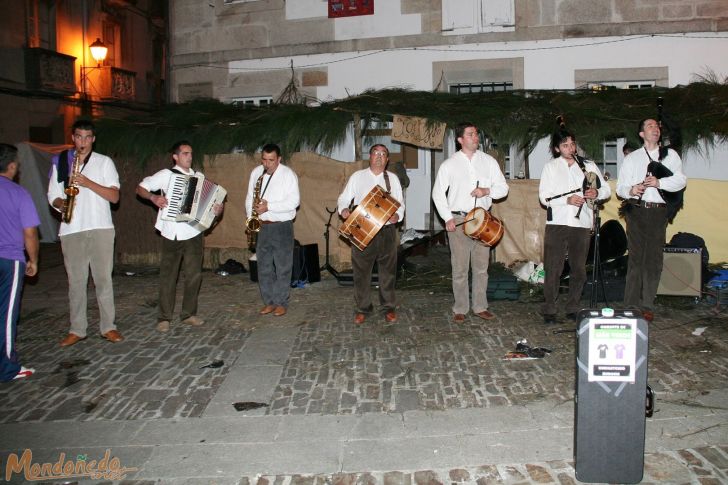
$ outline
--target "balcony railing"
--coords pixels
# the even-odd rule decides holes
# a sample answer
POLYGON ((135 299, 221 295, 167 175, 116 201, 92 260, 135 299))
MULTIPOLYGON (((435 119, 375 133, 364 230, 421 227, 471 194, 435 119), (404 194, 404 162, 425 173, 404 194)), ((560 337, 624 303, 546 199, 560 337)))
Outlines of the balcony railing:
POLYGON ((135 72, 113 67, 90 67, 85 69, 87 78, 85 88, 89 97, 98 99, 107 100, 135 101, 136 97, 135 86, 136 73, 135 72))
POLYGON ((52 91, 67 94, 73 94, 76 90, 76 86, 74 82, 74 63, 76 58, 72 56, 41 48, 25 48, 25 59, 26 85, 28 89, 52 91))

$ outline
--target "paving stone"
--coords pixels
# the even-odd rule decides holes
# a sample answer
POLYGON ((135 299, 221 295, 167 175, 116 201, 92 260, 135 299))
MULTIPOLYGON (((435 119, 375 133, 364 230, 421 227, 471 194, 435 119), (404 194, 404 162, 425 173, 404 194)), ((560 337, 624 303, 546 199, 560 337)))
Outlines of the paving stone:
POLYGON ((383 478, 383 485, 411 485, 411 476, 406 473, 395 471, 384 473, 383 478))
POLYGON ((553 483, 553 479, 547 469, 541 466, 533 464, 526 464, 526 470, 529 476, 534 482, 539 483, 553 483))
POLYGON ((470 474, 467 470, 463 469, 454 469, 449 471, 449 479, 454 482, 466 482, 470 480, 470 474))
POLYGON ((707 459, 708 462, 713 466, 719 469, 728 470, 728 456, 721 453, 718 449, 710 447, 701 447, 694 450, 707 459))
POLYGON ((414 482, 418 485, 442 485, 443 483, 440 478, 435 472, 430 470, 420 471, 414 473, 414 482))

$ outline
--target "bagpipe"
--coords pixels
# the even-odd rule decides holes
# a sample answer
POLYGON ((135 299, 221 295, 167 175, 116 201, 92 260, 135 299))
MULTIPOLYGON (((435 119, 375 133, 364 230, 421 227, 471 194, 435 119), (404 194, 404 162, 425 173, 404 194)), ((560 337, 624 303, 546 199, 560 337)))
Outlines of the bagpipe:
MULTIPOLYGON (((673 172, 661 162, 668 154, 670 140, 665 140, 663 128, 663 97, 657 97, 657 105, 658 117, 657 121, 660 128, 660 138, 658 156, 658 161, 652 160, 648 152, 647 156, 650 160, 647 167, 645 178, 651 176, 660 179, 672 176, 673 172)), ((685 188, 673 192, 657 188, 658 192, 666 203, 668 223, 672 223, 676 215, 684 207, 684 194, 685 188)), ((630 199, 626 199, 622 203, 618 211, 619 215, 623 217, 635 204, 630 202, 630 199)), ((636 204, 637 205, 641 204, 641 196, 636 204)))

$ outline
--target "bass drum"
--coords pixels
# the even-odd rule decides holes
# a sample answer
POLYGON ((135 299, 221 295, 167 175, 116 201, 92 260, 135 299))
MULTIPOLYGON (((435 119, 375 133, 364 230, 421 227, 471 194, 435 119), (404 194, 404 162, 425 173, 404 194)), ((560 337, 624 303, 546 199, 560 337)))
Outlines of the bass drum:
POLYGON ((501 220, 492 215, 483 208, 477 207, 472 210, 466 215, 463 230, 467 236, 487 246, 492 247, 496 245, 501 239, 504 233, 504 226, 501 220))

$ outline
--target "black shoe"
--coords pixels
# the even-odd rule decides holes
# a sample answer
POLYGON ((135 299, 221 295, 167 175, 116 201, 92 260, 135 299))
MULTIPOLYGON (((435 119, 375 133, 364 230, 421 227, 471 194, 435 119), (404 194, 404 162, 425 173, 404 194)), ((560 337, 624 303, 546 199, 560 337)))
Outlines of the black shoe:
POLYGON ((554 314, 543 314, 544 324, 549 325, 557 324, 556 323, 556 315, 554 314))
POLYGON ((576 321, 577 315, 577 313, 573 312, 565 314, 565 317, 566 319, 576 321))

